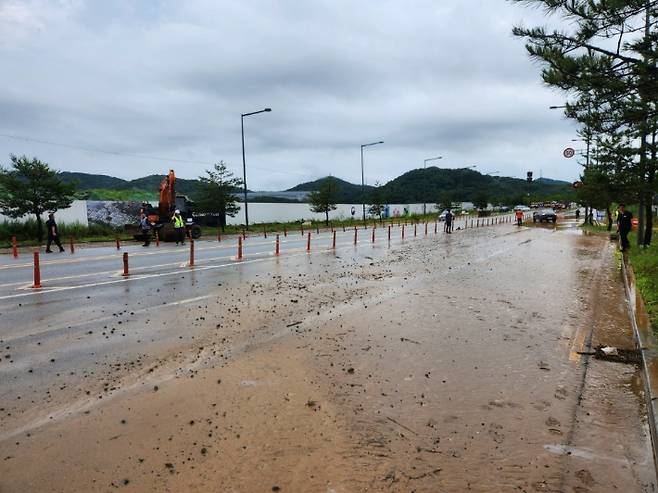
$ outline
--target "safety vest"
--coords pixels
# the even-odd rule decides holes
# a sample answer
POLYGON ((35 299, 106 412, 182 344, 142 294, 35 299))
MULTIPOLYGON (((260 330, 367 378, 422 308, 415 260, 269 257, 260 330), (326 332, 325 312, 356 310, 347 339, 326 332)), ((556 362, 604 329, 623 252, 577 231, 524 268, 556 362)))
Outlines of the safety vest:
POLYGON ((173 217, 174 227, 177 228, 183 228, 184 226, 184 222, 182 217, 174 215, 173 217))

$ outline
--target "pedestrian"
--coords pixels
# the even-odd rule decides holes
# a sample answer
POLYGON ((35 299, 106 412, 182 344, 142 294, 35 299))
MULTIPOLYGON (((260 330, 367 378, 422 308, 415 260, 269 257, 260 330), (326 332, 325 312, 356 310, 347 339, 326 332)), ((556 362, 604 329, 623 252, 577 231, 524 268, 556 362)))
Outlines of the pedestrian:
POLYGON ((150 245, 151 227, 150 223, 146 214, 142 213, 140 221, 140 229, 144 242, 143 247, 147 247, 150 245))
POLYGON ((59 247, 59 252, 64 252, 64 249, 61 244, 58 233, 58 229, 53 212, 48 215, 49 218, 46 222, 47 233, 48 235, 47 240, 46 253, 52 253, 51 248, 51 244, 54 243, 59 247))
POLYGON ((445 222, 444 231, 450 235, 452 231, 453 215, 450 209, 448 209, 445 216, 445 222))
POLYGON ((625 210, 625 204, 620 204, 618 210, 618 217, 617 221, 621 244, 621 251, 627 250, 630 246, 628 239, 628 235, 632 228, 632 220, 633 216, 630 211, 625 210))
POLYGON ((180 210, 176 209, 172 218, 172 222, 174 223, 175 237, 176 241, 176 245, 182 244, 183 246, 185 243, 185 224, 183 219, 180 213, 180 210))
POLYGON ((522 211, 519 209, 517 209, 515 213, 515 216, 517 223, 518 226, 522 226, 523 220, 523 211, 522 211))
POLYGON ((577 220, 579 220, 580 216, 580 208, 577 208, 575 212, 576 221, 577 220))

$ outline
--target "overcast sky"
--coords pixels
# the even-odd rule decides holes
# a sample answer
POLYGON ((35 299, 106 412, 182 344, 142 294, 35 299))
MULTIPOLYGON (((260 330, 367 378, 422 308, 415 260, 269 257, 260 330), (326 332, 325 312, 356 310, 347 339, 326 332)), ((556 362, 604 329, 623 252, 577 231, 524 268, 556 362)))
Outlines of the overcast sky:
POLYGON ((443 155, 438 166, 454 168, 477 165, 480 172, 500 171, 500 175, 524 177, 527 169, 551 178, 572 180, 580 173, 576 161, 562 158, 562 151, 575 136, 575 126, 548 105, 564 103, 565 96, 541 85, 539 67, 528 59, 522 41, 511 36, 512 25, 545 23, 541 13, 503 0, 323 1, 112 0, 0 0, 0 134, 33 139, 29 141, 0 137, 0 163, 7 164, 9 153, 37 156, 59 170, 107 174, 130 179, 174 168, 179 177, 193 178, 221 159, 238 175, 242 176, 240 114, 271 106, 272 112, 245 118, 248 185, 253 190, 283 189, 330 174, 360 184, 360 144, 381 140, 386 143, 366 149, 366 182, 384 182, 423 164, 423 159, 443 155), (119 154, 105 154, 82 149, 97 149, 119 154))

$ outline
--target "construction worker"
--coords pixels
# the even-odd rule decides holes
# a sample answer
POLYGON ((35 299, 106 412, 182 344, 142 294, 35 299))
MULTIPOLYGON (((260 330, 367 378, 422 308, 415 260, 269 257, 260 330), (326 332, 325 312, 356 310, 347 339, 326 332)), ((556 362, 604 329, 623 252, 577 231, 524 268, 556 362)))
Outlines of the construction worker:
POLYGON ((146 214, 142 213, 140 220, 140 228, 144 242, 143 246, 147 248, 150 244, 151 227, 150 223, 146 214))
POLYGON ((515 216, 517 223, 518 226, 522 226, 523 220, 523 211, 522 211, 519 209, 517 209, 515 213, 515 216))
POLYGON ((176 245, 182 244, 183 246, 185 243, 185 224, 183 219, 180 213, 180 210, 176 209, 172 217, 172 221, 174 225, 176 242, 176 245))
POLYGON ((48 253, 52 253, 51 248, 51 244, 54 242, 59 248, 60 253, 65 251, 61 244, 58 234, 58 228, 54 218, 54 214, 51 213, 47 216, 50 218, 46 221, 47 235, 47 244, 45 252, 48 253))

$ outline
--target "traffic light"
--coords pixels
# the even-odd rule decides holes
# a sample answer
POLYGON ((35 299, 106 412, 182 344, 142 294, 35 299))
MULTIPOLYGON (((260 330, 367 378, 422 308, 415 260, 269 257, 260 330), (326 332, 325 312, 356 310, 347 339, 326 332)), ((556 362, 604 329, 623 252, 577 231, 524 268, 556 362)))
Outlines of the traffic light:
POLYGON ((528 171, 527 174, 527 179, 528 183, 531 183, 533 180, 533 173, 532 171, 528 171))

